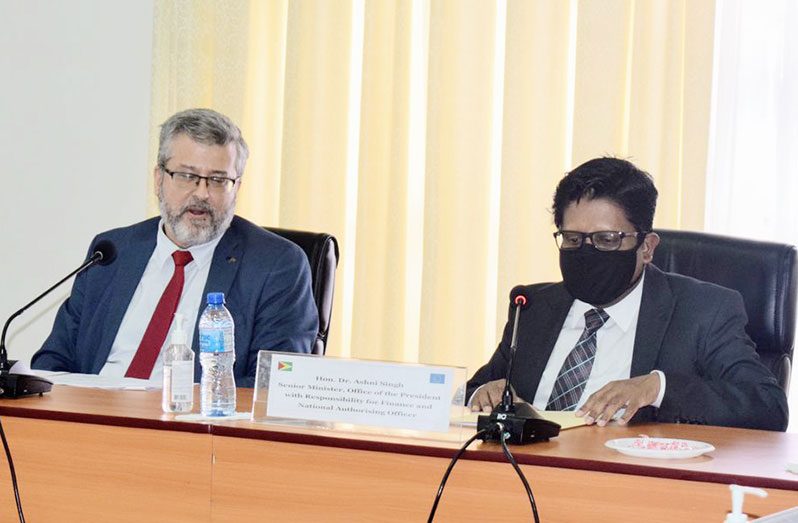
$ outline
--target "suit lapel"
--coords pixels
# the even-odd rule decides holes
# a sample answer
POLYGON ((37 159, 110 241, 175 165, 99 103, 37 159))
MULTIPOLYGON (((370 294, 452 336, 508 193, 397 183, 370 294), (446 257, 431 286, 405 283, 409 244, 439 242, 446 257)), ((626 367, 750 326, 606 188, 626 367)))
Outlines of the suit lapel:
POLYGON ((650 263, 646 268, 646 273, 638 320, 633 353, 631 371, 631 377, 646 374, 653 370, 658 357, 665 333, 669 325, 675 304, 673 295, 664 273, 650 263))
MULTIPOLYGON (((205 288, 200 303, 196 318, 196 325, 199 325, 199 319, 205 307, 205 296, 211 292, 223 292, 225 296, 229 296, 231 286, 239 269, 244 249, 242 236, 238 217, 234 217, 233 221, 215 249, 205 288)), ((193 351, 198 352, 198 336, 195 336, 192 345, 193 351)))
POLYGON ((573 302, 573 298, 569 295, 562 284, 554 284, 541 291, 541 299, 531 299, 530 307, 522 312, 518 345, 518 359, 511 378, 512 383, 516 385, 518 394, 527 401, 533 402, 539 383, 562 327, 573 302))
POLYGON ((107 360, 114 340, 118 332, 120 325, 155 247, 158 218, 154 218, 134 233, 124 252, 116 260, 116 276, 111 279, 112 283, 105 291, 105 295, 100 302, 101 306, 107 306, 107 314, 97 351, 95 351, 90 373, 99 373, 107 360))

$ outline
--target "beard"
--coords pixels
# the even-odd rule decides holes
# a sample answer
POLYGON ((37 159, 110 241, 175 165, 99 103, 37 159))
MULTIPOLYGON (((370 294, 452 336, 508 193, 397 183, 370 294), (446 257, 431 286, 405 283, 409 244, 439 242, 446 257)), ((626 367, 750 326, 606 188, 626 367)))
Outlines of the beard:
POLYGON ((159 208, 161 216, 168 230, 172 231, 175 243, 184 248, 200 245, 211 241, 222 235, 228 228, 233 218, 236 199, 235 195, 227 206, 220 211, 214 209, 207 200, 202 200, 194 196, 185 204, 177 209, 171 207, 163 197, 163 190, 161 186, 158 193, 159 208), (201 211, 207 213, 200 219, 192 218, 191 211, 201 211))

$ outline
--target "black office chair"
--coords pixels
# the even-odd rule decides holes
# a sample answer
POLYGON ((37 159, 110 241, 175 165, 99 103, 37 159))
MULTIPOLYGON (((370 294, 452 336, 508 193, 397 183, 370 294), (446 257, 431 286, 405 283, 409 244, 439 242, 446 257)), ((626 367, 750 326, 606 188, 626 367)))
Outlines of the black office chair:
POLYGON ((339 250, 337 241, 334 236, 328 234, 268 227, 263 228, 297 244, 305 253, 309 262, 312 279, 312 290, 319 317, 319 331, 312 347, 312 353, 321 355, 325 354, 327 341, 329 333, 335 282, 335 273, 339 258, 339 250))
POLYGON ((796 321, 796 293, 797 271, 795 246, 777 243, 744 239, 705 233, 661 229, 656 231, 662 239, 654 254, 654 264, 663 270, 689 276, 736 290, 742 294, 748 317, 747 332, 756 344, 758 354, 765 365, 769 367, 783 389, 787 391, 789 387, 796 321))

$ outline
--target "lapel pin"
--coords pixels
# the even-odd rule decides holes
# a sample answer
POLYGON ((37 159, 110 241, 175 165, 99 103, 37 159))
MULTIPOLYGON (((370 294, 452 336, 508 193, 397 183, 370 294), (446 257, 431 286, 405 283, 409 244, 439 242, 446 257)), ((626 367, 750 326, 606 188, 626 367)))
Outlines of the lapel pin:
POLYGON ((232 264, 235 263, 236 263, 237 260, 236 257, 233 256, 229 256, 227 259, 228 263, 232 264))

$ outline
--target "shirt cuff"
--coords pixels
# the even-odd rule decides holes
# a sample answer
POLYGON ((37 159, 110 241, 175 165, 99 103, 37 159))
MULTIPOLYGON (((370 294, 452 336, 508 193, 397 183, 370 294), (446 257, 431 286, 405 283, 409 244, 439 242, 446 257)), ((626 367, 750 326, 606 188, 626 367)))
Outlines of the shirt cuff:
POLYGON ((477 392, 483 388, 486 384, 484 384, 475 389, 474 391, 467 401, 465 406, 470 410, 471 408, 472 401, 477 392))
POLYGON ((654 408, 659 408, 662 402, 664 395, 666 387, 666 380, 665 376, 663 372, 659 370, 652 370, 650 374, 658 374, 660 381, 660 385, 659 392, 655 401, 650 405, 656 407, 654 408))

